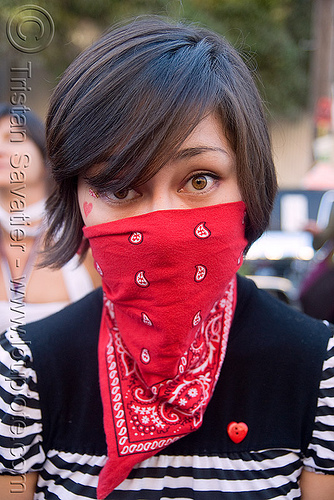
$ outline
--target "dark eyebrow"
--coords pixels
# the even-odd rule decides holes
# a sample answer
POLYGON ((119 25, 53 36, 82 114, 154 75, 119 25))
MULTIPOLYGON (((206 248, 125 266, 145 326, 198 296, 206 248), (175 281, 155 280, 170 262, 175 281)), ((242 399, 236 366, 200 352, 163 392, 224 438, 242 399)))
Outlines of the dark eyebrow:
POLYGON ((182 149, 176 152, 175 156, 174 157, 176 160, 186 158, 192 157, 197 155, 212 151, 215 152, 220 152, 227 156, 227 151, 219 147, 197 146, 199 147, 193 147, 182 149))

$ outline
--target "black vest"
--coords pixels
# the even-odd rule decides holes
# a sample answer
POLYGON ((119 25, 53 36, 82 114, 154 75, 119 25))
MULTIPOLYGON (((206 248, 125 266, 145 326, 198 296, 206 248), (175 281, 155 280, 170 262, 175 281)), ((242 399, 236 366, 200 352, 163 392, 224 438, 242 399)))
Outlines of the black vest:
MULTIPOLYGON (((220 455, 232 452, 254 451, 272 448, 296 449, 305 452, 311 437, 316 410, 319 384, 327 345, 331 332, 322 322, 309 318, 260 290, 249 280, 238 276, 238 302, 230 333, 226 355, 217 385, 204 417, 202 427, 197 431, 179 440, 163 450, 163 454, 180 455, 220 455), (231 441, 226 430, 230 421, 245 422, 250 430, 242 443, 236 444, 231 441)), ((22 337, 30 346, 33 357, 33 366, 37 374, 43 422, 43 450, 55 449, 75 453, 101 455, 107 453, 102 418, 102 408, 99 390, 97 352, 98 336, 102 305, 102 290, 98 289, 61 311, 43 320, 27 325, 26 332, 22 337)))

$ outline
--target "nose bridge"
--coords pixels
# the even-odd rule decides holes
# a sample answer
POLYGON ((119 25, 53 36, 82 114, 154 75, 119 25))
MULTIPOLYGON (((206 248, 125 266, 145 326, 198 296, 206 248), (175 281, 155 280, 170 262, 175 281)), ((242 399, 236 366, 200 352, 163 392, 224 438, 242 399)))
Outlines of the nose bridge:
POLYGON ((178 191, 178 182, 173 165, 166 165, 158 171, 143 187, 143 192, 144 208, 145 212, 182 208, 182 203, 178 191))
POLYGON ((176 205, 177 203, 174 194, 168 187, 167 183, 158 183, 152 190, 150 198, 150 211, 164 210, 168 209, 177 208, 176 205))
POLYGON ((177 196, 171 180, 170 169, 162 168, 147 182, 145 191, 146 191, 146 208, 148 212, 152 211, 163 210, 174 208, 176 208, 177 200, 177 196))

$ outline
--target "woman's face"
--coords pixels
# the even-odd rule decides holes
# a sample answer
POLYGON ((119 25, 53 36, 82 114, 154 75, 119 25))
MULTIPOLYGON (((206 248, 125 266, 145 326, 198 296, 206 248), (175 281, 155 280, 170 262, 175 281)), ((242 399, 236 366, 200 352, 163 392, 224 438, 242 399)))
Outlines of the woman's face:
POLYGON ((127 189, 117 192, 95 193, 83 179, 79 179, 78 196, 80 207, 85 226, 89 226, 143 214, 159 210, 196 208, 242 200, 237 181, 235 161, 235 156, 223 131, 220 122, 213 114, 202 120, 182 144, 175 158, 162 167, 150 180, 139 186, 131 186, 127 189))
POLYGON ((15 131, 15 126, 11 129, 9 116, 5 116, 0 119, 0 188, 12 189, 13 186, 10 184, 11 174, 15 176, 14 171, 18 173, 15 179, 21 179, 26 186, 32 185, 40 182, 44 180, 45 172, 43 157, 37 145, 27 135, 22 141, 14 142, 23 137, 15 131))

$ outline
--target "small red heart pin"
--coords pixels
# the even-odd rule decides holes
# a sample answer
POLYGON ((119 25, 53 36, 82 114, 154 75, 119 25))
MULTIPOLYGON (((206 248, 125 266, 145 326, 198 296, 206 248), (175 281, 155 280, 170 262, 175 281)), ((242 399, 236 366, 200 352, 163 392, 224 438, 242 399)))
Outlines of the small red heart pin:
POLYGON ((231 422, 227 427, 227 432, 231 440, 235 443, 240 443, 246 436, 248 432, 248 426, 243 422, 231 422))

